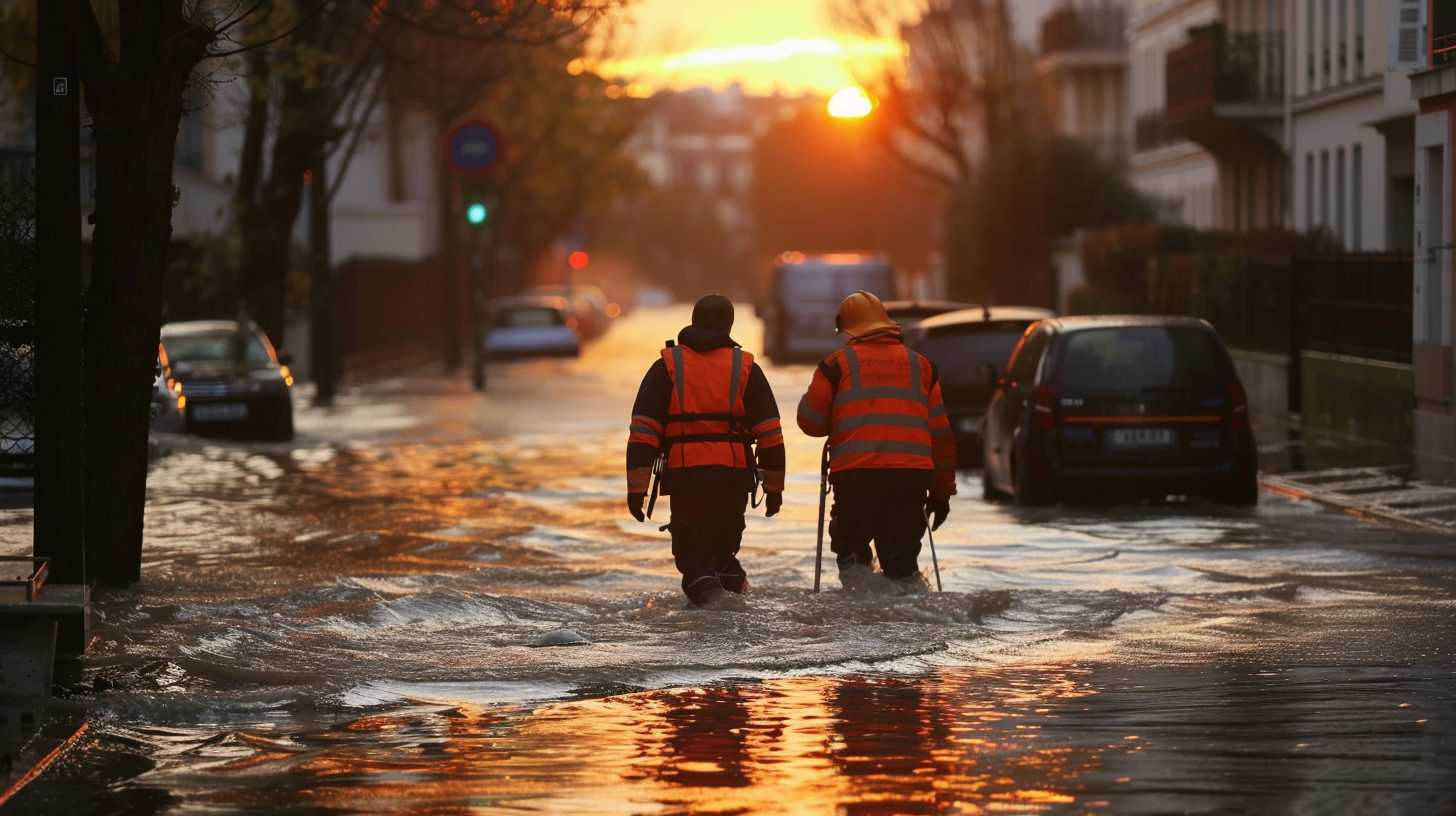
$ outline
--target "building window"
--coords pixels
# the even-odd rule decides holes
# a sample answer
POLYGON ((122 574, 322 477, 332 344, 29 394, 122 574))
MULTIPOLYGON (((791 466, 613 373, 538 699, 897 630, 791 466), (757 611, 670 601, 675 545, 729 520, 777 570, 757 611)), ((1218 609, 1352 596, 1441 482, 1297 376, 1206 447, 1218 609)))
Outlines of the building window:
POLYGON ((1331 83, 1332 61, 1331 47, 1332 43, 1332 16, 1331 0, 1324 0, 1322 7, 1323 18, 1321 22, 1322 40, 1322 85, 1327 88, 1331 83))
POLYGON ((1311 151, 1306 153, 1305 170, 1305 192, 1304 227, 1306 231, 1312 231, 1316 225, 1315 216, 1315 154, 1311 151))
POLYGON ((1307 80, 1306 93, 1313 92, 1316 81, 1316 73, 1315 66, 1316 42, 1314 21, 1315 17, 1315 0, 1308 0, 1305 24, 1307 35, 1306 53, 1307 59, 1307 80))
POLYGON ((1330 156, 1328 150, 1323 150, 1320 155, 1320 227, 1330 228, 1330 156))
POLYGON ((1345 231, 1346 223, 1345 217, 1346 213, 1346 178, 1345 149, 1341 147, 1336 150, 1335 163, 1335 233, 1342 246, 1347 244, 1345 231))
POLYGON ((1338 31, 1337 80, 1347 80, 1348 56, 1348 0, 1338 0, 1338 31))
POLYGON ((1354 23, 1354 59, 1355 77, 1363 79, 1365 76, 1365 0, 1355 0, 1354 23))
POLYGON ((1353 250, 1358 252, 1363 250, 1362 230, 1363 226, 1363 179, 1363 165, 1362 146, 1356 143, 1352 148, 1351 189, 1351 214, 1352 218, 1351 243, 1353 250))

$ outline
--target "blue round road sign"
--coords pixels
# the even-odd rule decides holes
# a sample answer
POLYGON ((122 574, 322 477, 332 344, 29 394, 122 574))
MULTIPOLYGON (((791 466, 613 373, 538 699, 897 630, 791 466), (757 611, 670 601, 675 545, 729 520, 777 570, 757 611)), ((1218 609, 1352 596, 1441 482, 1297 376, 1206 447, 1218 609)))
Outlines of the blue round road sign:
POLYGON ((448 161, 455 172, 468 175, 482 174, 493 168, 500 158, 500 144, 498 134, 488 123, 477 121, 468 121, 457 125, 450 133, 447 140, 448 161))

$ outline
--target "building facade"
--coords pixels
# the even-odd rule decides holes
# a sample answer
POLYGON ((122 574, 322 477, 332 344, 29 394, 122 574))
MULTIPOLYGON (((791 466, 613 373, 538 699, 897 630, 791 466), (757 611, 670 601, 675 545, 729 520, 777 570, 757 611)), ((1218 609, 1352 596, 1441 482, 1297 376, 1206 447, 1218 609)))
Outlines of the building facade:
POLYGON ((1058 132, 1086 143, 1104 160, 1120 166, 1125 164, 1129 151, 1131 118, 1128 105, 1128 52, 1126 38, 1126 4, 1120 0, 1084 0, 1079 3, 1069 2, 1044 18, 1041 25, 1039 57, 1036 68, 1046 94, 1050 113, 1058 132))
POLYGON ((1456 311, 1456 282, 1453 278, 1452 248, 1456 230, 1456 211, 1453 207, 1453 175, 1456 171, 1456 49, 1456 8, 1447 0, 1389 0, 1402 15, 1400 36, 1407 41, 1411 35, 1407 29, 1417 26, 1424 48, 1420 67, 1410 75, 1411 91, 1420 106, 1414 133, 1414 189, 1413 350, 1416 400, 1414 430, 1417 449, 1456 455, 1456 340, 1452 319, 1456 311))
POLYGON ((1164 218, 1203 229, 1244 230, 1286 226, 1288 218, 1286 91, 1286 4, 1292 0, 1133 0, 1129 25, 1131 107, 1134 122, 1130 177, 1135 186, 1164 204, 1164 218))
POLYGON ((1293 65, 1290 108, 1294 227, 1302 231, 1323 230, 1349 251, 1411 251, 1413 240, 1414 155, 1413 144, 1415 106, 1410 93, 1409 82, 1389 35, 1399 19, 1386 4, 1361 0, 1299 0, 1292 5, 1293 65))

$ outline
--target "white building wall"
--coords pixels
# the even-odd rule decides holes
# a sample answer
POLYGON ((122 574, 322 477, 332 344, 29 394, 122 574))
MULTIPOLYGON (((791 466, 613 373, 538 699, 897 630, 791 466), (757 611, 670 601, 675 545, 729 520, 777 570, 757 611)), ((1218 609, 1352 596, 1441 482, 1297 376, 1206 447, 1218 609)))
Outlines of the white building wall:
POLYGON ((1379 119, 1384 107, 1378 84, 1373 90, 1355 99, 1296 113, 1294 119, 1294 199, 1295 227, 1303 232, 1325 226, 1347 249, 1370 251, 1386 249, 1385 223, 1388 199, 1385 144, 1382 136, 1369 124, 1379 119), (1338 200, 1339 163, 1344 160, 1344 199, 1338 200), (1329 163, 1328 184, 1322 169, 1327 159, 1329 163), (1359 177, 1356 181, 1356 148, 1358 148, 1359 177), (1340 214, 1344 213, 1342 232, 1340 214))

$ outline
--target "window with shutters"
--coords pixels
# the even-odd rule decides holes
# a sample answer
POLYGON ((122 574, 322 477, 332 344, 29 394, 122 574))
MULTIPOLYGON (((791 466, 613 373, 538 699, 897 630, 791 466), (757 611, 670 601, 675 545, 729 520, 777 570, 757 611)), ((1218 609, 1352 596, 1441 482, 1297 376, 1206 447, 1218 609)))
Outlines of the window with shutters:
POLYGON ((1394 16, 1389 27, 1391 39, 1390 50, 1392 69, 1407 71, 1425 66, 1425 42, 1424 29, 1426 8, 1424 0, 1388 0, 1388 12, 1394 16))

